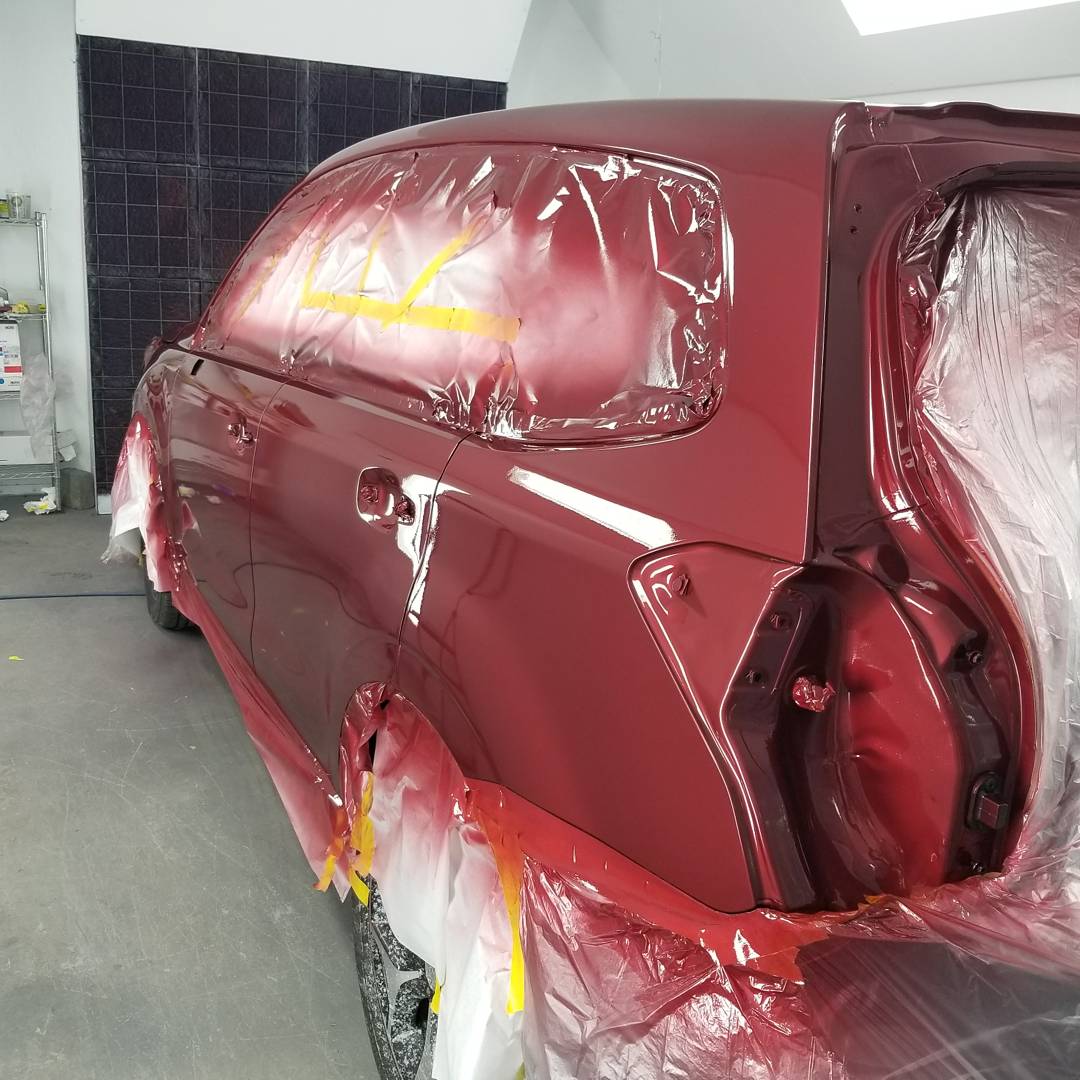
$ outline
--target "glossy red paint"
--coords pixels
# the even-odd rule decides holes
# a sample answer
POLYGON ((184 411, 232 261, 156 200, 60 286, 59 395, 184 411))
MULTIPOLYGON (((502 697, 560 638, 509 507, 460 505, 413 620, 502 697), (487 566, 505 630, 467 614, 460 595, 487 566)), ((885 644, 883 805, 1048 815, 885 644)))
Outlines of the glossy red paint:
MULTIPOLYGON (((211 352, 187 339, 165 346, 147 372, 135 403, 155 427, 171 540, 214 617, 317 760, 320 784, 335 779, 341 720, 356 686, 386 682, 428 717, 478 790, 496 790, 560 823, 713 910, 850 908, 868 893, 901 893, 963 877, 1000 860, 1006 837, 967 818, 971 791, 983 776, 1001 776, 1012 801, 1022 801, 1033 754, 1033 714, 1026 655, 1008 599, 929 498, 910 430, 910 376, 923 322, 911 228, 958 185, 1006 177, 1077 178, 1080 131, 1072 121, 968 106, 918 110, 776 103, 643 102, 530 110, 450 121, 372 140, 320 166, 316 179, 376 156, 463 145, 578 148, 671 163, 716 183, 729 231, 724 397, 709 419, 683 434, 607 445, 584 436, 576 445, 515 444, 371 401, 342 362, 302 364, 271 342, 263 359, 218 337, 211 352), (821 712, 799 708, 791 692, 801 677, 836 690, 821 712)), ((407 397, 412 381, 391 382, 391 396, 407 397)))
POLYGON ((251 551, 257 607, 251 644, 256 672, 329 772, 336 769, 340 723, 362 671, 366 681, 388 682, 392 675, 401 620, 429 533, 436 482, 459 437, 436 427, 389 414, 353 397, 321 389, 313 382, 283 385, 263 418, 252 482, 251 513, 251 551))
MULTIPOLYGON (((404 623, 397 686, 433 721, 470 777, 498 782, 605 842, 673 884, 723 910, 753 907, 755 892, 739 862, 728 857, 742 846, 728 786, 717 765, 718 746, 692 715, 633 607, 627 584, 628 569, 640 554, 680 540, 665 504, 630 503, 627 476, 589 470, 588 460, 606 454, 605 464, 614 465, 615 450, 505 451, 471 438, 461 445, 447 467, 438 495, 435 536, 404 623), (691 833, 700 858, 686 861, 671 841, 674 820, 691 833)), ((762 588, 728 600, 725 618, 745 603, 752 626, 768 591, 762 588)), ((722 589, 743 566, 724 562, 724 549, 716 547, 720 564, 711 587, 722 589)), ((769 579, 779 566, 759 559, 769 579)), ((716 650, 717 664, 732 663, 725 650, 716 650)), ((630 461, 646 456, 638 446, 630 461)))
POLYGON ((177 349, 166 349, 158 363, 169 373, 168 440, 166 455, 169 464, 170 492, 168 520, 170 535, 207 602, 231 638, 249 659, 254 597, 249 533, 251 517, 250 491, 255 438, 263 414, 281 381, 236 365, 191 355, 177 349))

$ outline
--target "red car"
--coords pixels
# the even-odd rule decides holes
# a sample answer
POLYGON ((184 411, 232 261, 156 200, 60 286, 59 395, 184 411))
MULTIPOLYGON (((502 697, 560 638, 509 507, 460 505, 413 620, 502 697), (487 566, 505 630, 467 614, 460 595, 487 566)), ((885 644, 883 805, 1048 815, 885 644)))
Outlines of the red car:
MULTIPOLYGON (((359 687, 376 686, 426 719, 471 790, 499 790, 501 803, 594 853, 587 877, 603 896, 662 896, 649 920, 684 904, 702 920, 803 912, 819 926, 874 897, 938 896, 1000 869, 1021 836, 1049 739, 1040 701, 1040 658, 961 454, 932 422, 936 398, 920 381, 938 337, 934 309, 966 230, 1001 192, 1060 201, 1057 220, 1080 223, 1072 189, 1080 162, 1078 121, 974 106, 890 109, 857 105, 661 101, 507 111, 426 125, 365 141, 322 164, 281 203, 248 244, 198 324, 153 347, 135 401, 136 428, 150 449, 141 484, 156 493, 139 520, 149 547, 151 616, 173 629, 195 616, 250 698, 282 714, 325 790, 343 791, 343 722, 359 687)), ((373 1037, 386 1077, 411 1077, 431 1067, 431 960, 403 948, 377 903, 361 910, 359 947, 373 1037)))

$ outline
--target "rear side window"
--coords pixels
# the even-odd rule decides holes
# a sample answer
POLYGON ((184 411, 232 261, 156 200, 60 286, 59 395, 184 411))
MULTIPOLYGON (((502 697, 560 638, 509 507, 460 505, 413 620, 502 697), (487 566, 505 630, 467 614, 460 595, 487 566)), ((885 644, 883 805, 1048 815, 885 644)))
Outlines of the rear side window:
POLYGON ((208 309, 196 343, 204 349, 224 351, 449 427, 510 439, 552 442, 639 437, 685 430, 709 414, 722 393, 730 247, 719 191, 710 179, 674 166, 604 153, 546 147, 457 147, 379 155, 336 168, 295 191, 257 235, 208 309))

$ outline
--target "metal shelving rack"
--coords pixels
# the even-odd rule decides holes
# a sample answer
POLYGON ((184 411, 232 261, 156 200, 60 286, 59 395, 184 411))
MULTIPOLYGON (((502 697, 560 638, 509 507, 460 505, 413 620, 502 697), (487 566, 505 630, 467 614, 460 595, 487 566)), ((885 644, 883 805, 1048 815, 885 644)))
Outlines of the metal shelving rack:
MULTIPOLYGON (((20 324, 41 322, 42 328, 42 347, 47 363, 49 379, 53 380, 53 359, 51 347, 51 303, 47 241, 47 218, 44 212, 35 212, 31 219, 23 220, 0 218, 0 230, 7 228, 34 228, 36 233, 37 266, 39 285, 45 309, 44 313, 16 314, 0 313, 0 321, 13 321, 20 324)), ((0 464, 0 494, 32 493, 50 488, 55 492, 56 507, 60 508, 60 456, 57 444, 55 401, 54 397, 51 412, 52 462, 36 464, 0 464)), ((13 390, 0 396, 17 396, 13 390)))

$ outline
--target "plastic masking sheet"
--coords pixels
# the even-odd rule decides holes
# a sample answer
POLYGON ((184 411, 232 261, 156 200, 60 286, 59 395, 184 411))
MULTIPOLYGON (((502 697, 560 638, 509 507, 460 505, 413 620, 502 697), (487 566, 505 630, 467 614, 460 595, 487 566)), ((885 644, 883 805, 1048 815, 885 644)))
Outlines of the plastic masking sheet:
POLYGON ((158 592, 171 592, 177 585, 170 558, 163 494, 152 433, 146 419, 136 413, 129 424, 115 470, 111 492, 111 517, 109 542, 101 561, 109 561, 145 557, 148 577, 158 592))
POLYGON ((465 1080, 470 1077, 497 1077, 513 1080, 522 1065, 519 972, 514 971, 516 929, 509 915, 500 869, 485 834, 472 813, 464 777, 434 729, 410 704, 396 694, 386 698, 380 685, 369 685, 358 690, 347 712, 343 730, 342 774, 345 787, 357 791, 365 786, 356 770, 365 759, 354 751, 376 733, 374 757, 368 779, 373 791, 368 814, 372 827, 374 853, 370 871, 378 886, 387 921, 399 941, 433 968, 440 988, 433 1074, 437 1080, 465 1080))
POLYGON ((53 444, 55 381, 49 370, 48 359, 43 353, 35 352, 23 358, 23 380, 20 388, 19 399, 24 428, 29 432, 32 456, 38 461, 50 461, 53 456, 53 444))
MULTIPOLYGON (((365 821, 370 822, 370 868, 396 936, 431 965, 443 983, 435 1074, 438 1080, 511 1080, 519 1056, 530 1080, 822 1080, 982 1078, 1053 1080, 1077 1077, 1080 1058, 1080 876, 1076 698, 1077 596, 1080 591, 1080 480, 1075 446, 1080 424, 1080 198, 1067 192, 977 191, 918 218, 902 254, 901 276, 926 332, 915 373, 915 418, 945 506, 1009 592, 1026 627, 1038 680, 1042 728, 1037 783, 1004 870, 903 897, 872 897, 855 912, 800 915, 763 910, 725 916, 618 875, 616 857, 590 854, 585 838, 552 819, 521 812, 512 798, 464 779, 436 733, 409 703, 379 687, 360 688, 344 718, 339 795, 222 632, 181 566, 174 597, 202 628, 223 666, 317 875, 346 889, 365 866, 365 821)), ((153 530, 154 467, 134 472, 146 431, 133 422, 113 501, 122 519, 153 530), (123 498, 134 483, 148 485, 139 498, 123 498)), ((641 777, 641 813, 648 813, 648 777, 641 777)))
POLYGON ((668 165, 611 154, 546 147, 456 147, 384 154, 339 166, 309 181, 288 198, 253 241, 211 305, 195 342, 201 348, 244 356, 326 385, 359 388, 363 395, 427 421, 512 439, 575 440, 601 428, 629 438, 686 428, 706 418, 721 395, 728 297, 725 271, 731 247, 718 190, 703 176, 668 165))
POLYGON ((973 190, 918 217, 901 254, 901 277, 925 337, 917 344, 914 411, 923 449, 936 479, 936 498, 998 577, 1021 615, 1037 677, 1041 727, 1032 797, 1002 871, 902 897, 873 897, 855 913, 798 916, 756 911, 704 923, 700 934, 677 933, 605 896, 605 882, 525 859, 522 908, 526 979, 524 1035, 528 1076, 549 1080, 675 1077, 791 1078, 1064 1080, 1080 1075, 1080 838, 1076 655, 1080 618, 1080 194, 1058 191, 973 190))
POLYGON ((953 226, 957 232, 936 304, 932 341, 917 384, 917 403, 939 499, 968 530, 968 538, 987 553, 1023 621, 1037 676, 1037 700, 1042 722, 1038 768, 1020 849, 1012 861, 1048 860, 1065 874, 1039 887, 1050 895, 1080 899, 1080 694, 1076 681, 1080 658, 1080 406, 1080 194, 1068 191, 980 190, 957 199, 936 227, 953 226))
MULTIPOLYGON (((149 425, 144 416, 136 412, 127 431, 113 479, 110 539, 102 561, 133 560, 144 552, 148 576, 156 590, 170 592, 175 606, 200 628, 221 667, 240 708, 247 729, 265 763, 313 871, 320 876, 326 864, 328 850, 347 829, 348 815, 331 779, 302 740, 209 608, 169 537, 157 456, 149 425)), ((345 896, 349 887, 344 868, 337 868, 333 878, 340 895, 345 896)))

